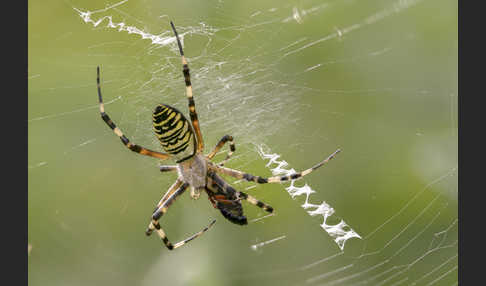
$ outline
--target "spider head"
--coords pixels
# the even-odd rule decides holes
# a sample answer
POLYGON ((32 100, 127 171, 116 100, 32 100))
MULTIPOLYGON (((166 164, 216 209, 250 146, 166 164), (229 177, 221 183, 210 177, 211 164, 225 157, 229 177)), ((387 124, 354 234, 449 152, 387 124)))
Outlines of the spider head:
POLYGON ((159 104, 155 109, 153 115, 153 129, 163 148, 166 152, 174 156, 175 160, 177 161, 191 157, 195 154, 196 147, 196 143, 192 126, 182 113, 175 108, 164 104, 159 104))

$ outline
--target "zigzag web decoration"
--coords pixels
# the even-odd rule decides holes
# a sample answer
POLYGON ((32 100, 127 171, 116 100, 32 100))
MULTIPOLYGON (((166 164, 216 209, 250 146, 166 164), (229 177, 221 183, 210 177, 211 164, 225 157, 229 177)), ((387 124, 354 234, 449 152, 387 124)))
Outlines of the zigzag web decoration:
MULTIPOLYGON (((291 180, 289 186, 285 188, 286 190, 292 198, 303 195, 306 196, 305 202, 302 206, 307 212, 309 215, 313 216, 322 215, 323 219, 321 226, 334 240, 342 251, 346 241, 351 238, 355 237, 361 239, 361 236, 357 233, 347 224, 342 219, 337 225, 331 225, 327 224, 327 219, 335 213, 335 210, 328 204, 324 201, 320 204, 314 204, 309 202, 309 198, 311 194, 316 192, 306 183, 302 186, 296 186, 295 180, 291 180)), ((268 147, 257 146, 258 152, 262 159, 269 160, 265 167, 270 169, 273 175, 289 175, 296 172, 296 170, 289 167, 287 162, 279 159, 281 155, 271 152, 268 147)))

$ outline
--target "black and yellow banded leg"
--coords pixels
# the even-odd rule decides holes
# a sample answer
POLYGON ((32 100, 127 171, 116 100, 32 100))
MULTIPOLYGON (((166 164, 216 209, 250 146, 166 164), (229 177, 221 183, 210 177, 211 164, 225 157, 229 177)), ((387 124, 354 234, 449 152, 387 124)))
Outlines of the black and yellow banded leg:
POLYGON ((259 207, 268 212, 271 213, 273 212, 273 208, 270 206, 247 194, 243 192, 239 191, 235 189, 220 177, 216 174, 213 172, 208 172, 208 176, 220 187, 227 193, 231 194, 235 194, 237 200, 245 200, 254 205, 259 207))
POLYGON ((235 151, 235 145, 233 139, 233 137, 229 135, 224 135, 220 140, 214 148, 207 156, 207 158, 211 160, 222 147, 228 142, 229 142, 230 148, 225 159, 222 162, 218 163, 218 166, 223 166, 232 155, 235 151))
MULTIPOLYGON (((186 190, 188 186, 187 184, 183 184, 183 182, 179 177, 164 195, 158 203, 153 212, 152 216, 152 220, 156 212, 161 212, 162 214, 166 212, 167 212, 168 207, 175 201, 176 197, 180 195, 186 190)), ((147 236, 151 235, 151 234, 155 227, 152 221, 146 231, 147 236)), ((160 217, 162 215, 159 215, 159 219, 160 217)))
POLYGON ((176 243, 174 244, 171 243, 158 223, 158 221, 155 226, 156 230, 156 231, 165 245, 169 250, 172 250, 182 246, 194 239, 200 236, 210 228, 216 221, 217 220, 213 220, 208 226, 184 240, 176 243))
POLYGON ((198 145, 197 150, 198 153, 202 152, 204 145, 202 135, 199 124, 199 122, 195 107, 195 102, 193 96, 192 86, 190 78, 190 70, 187 62, 185 58, 180 40, 178 34, 172 21, 170 23, 174 33, 175 34, 179 49, 182 60, 183 69, 183 73, 185 81, 186 89, 186 95, 188 100, 188 104, 192 125, 194 129, 196 136, 196 140, 198 145))
POLYGON ((273 208, 269 205, 268 205, 249 195, 243 192, 238 192, 238 194, 239 198, 245 200, 254 205, 270 213, 274 212, 273 211, 273 208))
POLYGON ((161 199, 157 204, 153 212, 154 214, 160 206, 169 198, 181 187, 183 183, 182 178, 179 177, 171 186, 161 199))
POLYGON ((317 169, 335 157, 335 155, 342 150, 338 149, 324 160, 320 162, 312 167, 303 171, 295 173, 290 175, 282 176, 277 176, 266 178, 261 177, 242 172, 238 170, 218 166, 214 164, 210 163, 209 167, 218 173, 228 175, 239 179, 243 179, 247 181, 254 182, 262 184, 267 183, 276 183, 299 179, 300 178, 308 174, 317 169))
POLYGON ((102 98, 100 83, 100 69, 101 68, 97 67, 97 85, 99 100, 101 117, 103 120, 114 132, 121 140, 124 145, 129 149, 134 152, 144 155, 156 158, 163 160, 169 159, 171 155, 150 150, 135 144, 131 143, 129 140, 115 124, 105 112, 104 108, 104 104, 102 98))
POLYGON ((177 248, 196 238, 200 236, 212 226, 215 222, 215 220, 212 221, 209 226, 188 238, 175 244, 172 244, 161 227, 159 223, 160 218, 165 214, 170 206, 175 202, 176 198, 182 194, 186 190, 189 185, 188 183, 182 183, 179 179, 170 189, 168 192, 169 194, 173 189, 177 190, 165 199, 163 198, 156 209, 152 215, 152 220, 149 225, 146 231, 146 235, 149 235, 155 230, 163 242, 166 247, 170 250, 177 248))
POLYGON ((179 168, 175 165, 160 165, 159 168, 160 171, 163 172, 176 172, 178 169, 179 168))

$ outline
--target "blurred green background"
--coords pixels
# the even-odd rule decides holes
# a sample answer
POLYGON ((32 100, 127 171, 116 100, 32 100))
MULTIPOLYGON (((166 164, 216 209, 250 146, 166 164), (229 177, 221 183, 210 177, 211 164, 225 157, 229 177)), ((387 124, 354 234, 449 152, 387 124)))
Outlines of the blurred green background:
MULTIPOLYGON (((29 136, 28 165, 28 273, 29 285, 428 285, 457 285, 457 50, 457 1, 424 0, 420 1, 281 1, 128 1, 122 2, 30 0, 28 10, 28 132, 29 136), (339 148, 343 150, 335 160, 302 180, 317 192, 309 197, 312 203, 328 202, 337 212, 327 223, 338 223, 341 218, 364 238, 347 240, 343 253, 321 226, 322 216, 311 217, 301 207, 304 197, 291 198, 283 185, 260 185, 246 192, 275 207, 276 215, 240 227, 227 221, 211 205, 204 194, 195 202, 186 193, 173 205, 161 223, 173 242, 183 239, 216 218, 218 222, 208 233, 180 249, 169 253, 157 237, 143 235, 154 206, 175 179, 176 174, 160 174, 157 160, 130 153, 99 117, 96 89, 96 65, 102 67, 102 88, 107 112, 131 140, 150 149, 160 148, 151 128, 151 112, 157 103, 167 103, 187 112, 180 61, 173 41, 157 43, 140 35, 141 31, 154 39, 173 40, 168 20, 173 20, 178 28, 191 69, 195 97, 207 153, 225 133, 235 136, 237 151, 227 166, 263 176, 272 175, 255 148, 264 144, 297 171, 311 166, 339 148), (253 250, 250 246, 281 237, 285 237, 253 250), (97 25, 82 20, 79 11, 86 13, 97 25)), ((266 215, 259 209, 245 203, 245 212, 250 221, 266 215)), ((242 191, 252 185, 227 179, 242 191)))

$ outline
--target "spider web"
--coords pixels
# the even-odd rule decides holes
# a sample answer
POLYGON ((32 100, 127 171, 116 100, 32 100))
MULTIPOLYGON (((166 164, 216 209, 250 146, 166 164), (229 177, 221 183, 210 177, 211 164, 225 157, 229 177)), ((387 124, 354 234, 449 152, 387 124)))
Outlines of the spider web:
MULTIPOLYGON (((238 3, 211 1, 176 4, 124 1, 106 3, 63 2, 72 29, 53 37, 54 44, 70 46, 79 33, 85 34, 80 46, 67 53, 83 59, 75 61, 73 74, 86 80, 57 82, 46 80, 42 69, 31 63, 29 70, 29 96, 39 108, 29 108, 29 283, 33 285, 80 285, 104 283, 127 285, 152 285, 156 282, 171 285, 457 285, 458 256, 457 175, 457 66, 444 59, 457 57, 457 34, 443 32, 457 27, 457 3, 428 0, 371 1, 365 4, 354 1, 279 1, 238 3), (204 199, 194 201, 182 196, 169 211, 162 224, 173 243, 206 225, 214 216, 218 221, 211 231, 177 251, 167 252, 155 237, 141 237, 151 208, 175 178, 174 174, 157 173, 159 162, 128 153, 99 118, 95 86, 95 66, 101 65, 101 82, 107 113, 133 142, 154 150, 160 147, 151 131, 152 108, 162 102, 187 111, 180 57, 168 20, 175 21, 190 67, 196 105, 207 152, 226 133, 236 138, 236 152, 226 166, 265 176, 285 174, 306 169, 342 147, 336 158, 303 179, 282 184, 257 185, 227 178, 235 187, 275 207, 273 215, 244 204, 249 227, 235 227, 223 219, 204 199), (43 149, 42 136, 56 137, 60 127, 68 134, 54 143, 55 150, 43 149), (36 100, 50 96, 59 103, 49 109, 36 100), (428 16, 440 7, 445 14, 429 20, 428 16), (63 98, 77 89, 81 94, 69 100, 63 98), (48 226, 33 224, 41 217, 48 226), (70 191, 49 191, 51 186, 70 191), (81 270, 72 274, 72 264, 81 270), (83 174, 81 179, 70 174, 83 174)), ((38 66, 64 65, 44 56, 38 66)), ((215 157, 222 161, 226 148, 215 157)))

